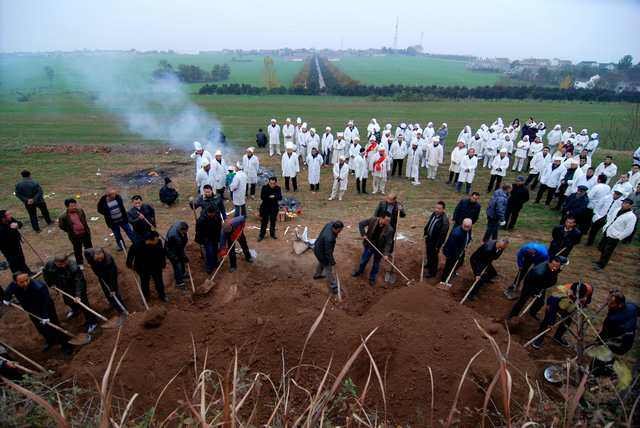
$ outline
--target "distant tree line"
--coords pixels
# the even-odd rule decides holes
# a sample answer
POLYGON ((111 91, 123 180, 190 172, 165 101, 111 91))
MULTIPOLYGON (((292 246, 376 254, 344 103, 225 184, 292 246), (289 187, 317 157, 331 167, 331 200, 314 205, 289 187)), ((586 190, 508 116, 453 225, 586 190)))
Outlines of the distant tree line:
POLYGON ((318 57, 320 67, 328 92, 332 93, 336 90, 340 90, 340 88, 345 88, 359 85, 359 81, 355 80, 345 73, 332 63, 326 57, 318 57))
POLYGON ((228 79, 230 75, 230 67, 226 63, 221 65, 219 64, 214 65, 212 69, 208 71, 196 65, 189 65, 181 64, 176 68, 166 60, 161 60, 156 68, 152 73, 153 79, 163 79, 171 77, 175 77, 182 82, 189 83, 221 82, 228 79))
MULTIPOLYGON (((564 89, 549 87, 527 86, 485 86, 469 88, 464 86, 416 86, 394 85, 376 86, 359 84, 350 86, 333 85, 329 91, 332 95, 369 97, 388 97, 406 101, 419 101, 433 99, 480 99, 487 100, 510 99, 522 100, 526 99, 543 100, 554 100, 612 102, 640 102, 640 92, 630 91, 618 92, 606 89, 564 89)), ((319 95, 320 91, 315 85, 285 87, 283 86, 269 89, 245 84, 206 84, 200 88, 199 94, 204 95, 224 94, 245 95, 319 95)))

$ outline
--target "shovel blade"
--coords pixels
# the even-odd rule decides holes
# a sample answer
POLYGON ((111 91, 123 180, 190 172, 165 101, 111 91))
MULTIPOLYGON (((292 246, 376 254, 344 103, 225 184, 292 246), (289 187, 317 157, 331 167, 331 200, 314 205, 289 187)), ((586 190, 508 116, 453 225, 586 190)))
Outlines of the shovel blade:
POLYGON ((82 346, 87 344, 91 342, 92 338, 88 333, 80 333, 70 339, 68 343, 75 346, 82 346))
POLYGON ((451 288, 451 284, 449 283, 444 282, 440 282, 437 286, 437 288, 444 290, 449 290, 451 288))
POLYGON ((207 279, 200 286, 196 288, 196 290, 194 294, 200 296, 208 294, 212 289, 215 285, 215 282, 211 280, 207 279))
POLYGON ((102 324, 101 327, 105 329, 113 329, 118 328, 123 325, 125 317, 121 316, 114 316, 107 321, 102 324))

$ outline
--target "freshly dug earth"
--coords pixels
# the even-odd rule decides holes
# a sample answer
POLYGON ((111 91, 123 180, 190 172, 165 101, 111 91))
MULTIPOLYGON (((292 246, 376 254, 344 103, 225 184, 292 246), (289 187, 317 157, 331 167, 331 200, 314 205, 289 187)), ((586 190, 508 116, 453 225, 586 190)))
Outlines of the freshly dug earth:
POLYGON ((150 329, 160 327, 167 315, 167 309, 162 306, 155 306, 144 313, 143 324, 144 328, 150 329))

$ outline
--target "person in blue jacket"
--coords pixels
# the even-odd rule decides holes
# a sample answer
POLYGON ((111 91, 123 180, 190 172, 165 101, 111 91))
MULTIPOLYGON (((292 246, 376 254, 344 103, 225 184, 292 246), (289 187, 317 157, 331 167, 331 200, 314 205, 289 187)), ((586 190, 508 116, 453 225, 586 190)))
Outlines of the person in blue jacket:
POLYGON ((446 282, 449 275, 454 269, 457 270, 462 266, 465 255, 465 251, 472 239, 472 220, 468 218, 464 219, 461 226, 456 226, 452 231, 443 247, 443 253, 446 258, 445 265, 442 274, 442 281, 446 282))
POLYGON ((532 241, 526 243, 519 248, 517 255, 517 261, 518 272, 514 281, 504 292, 505 296, 510 300, 517 298, 517 291, 523 279, 531 267, 548 260, 549 256, 547 248, 543 243, 532 241))

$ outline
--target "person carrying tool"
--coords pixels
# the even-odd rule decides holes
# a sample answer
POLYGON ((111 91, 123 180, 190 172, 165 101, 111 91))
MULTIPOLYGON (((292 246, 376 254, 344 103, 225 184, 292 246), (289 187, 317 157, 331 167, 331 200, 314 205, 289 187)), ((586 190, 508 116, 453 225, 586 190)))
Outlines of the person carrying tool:
MULTIPOLYGON (((539 329, 539 333, 541 333, 554 324, 558 315, 565 320, 559 324, 553 338, 557 343, 564 347, 570 347, 570 344, 563 337, 565 332, 570 326, 572 321, 570 315, 579 308, 585 308, 591 301, 593 292, 593 288, 590 284, 581 282, 575 282, 570 284, 566 284, 554 287, 547 301, 545 316, 540 325, 539 329)), ((540 349, 544 341, 544 334, 531 343, 534 349, 540 349)))
POLYGON ((122 198, 113 188, 108 188, 106 192, 100 199, 97 205, 97 212, 104 216, 106 225, 112 230, 117 246, 118 252, 123 250, 124 241, 120 229, 124 230, 131 242, 134 242, 136 237, 128 221, 127 215, 122 198))
POLYGON ((188 242, 188 231, 189 227, 187 223, 183 221, 178 221, 171 226, 167 233, 165 246, 167 257, 171 263, 173 268, 176 287, 183 289, 185 288, 186 265, 189 261, 188 257, 186 256, 185 249, 188 242))
POLYGON ((90 307, 87 292, 87 286, 85 278, 82 271, 76 262, 69 259, 67 255, 63 254, 59 254, 46 262, 43 271, 43 278, 48 286, 57 288, 69 295, 73 296, 73 298, 63 295, 63 301, 69 308, 66 317, 68 319, 76 318, 82 310, 84 316, 86 332, 91 334, 97 327, 97 320, 94 314, 82 307, 80 303, 90 307))
POLYGON ((426 276, 428 278, 434 277, 437 273, 439 258, 439 252, 446 239, 449 228, 449 220, 445 211, 445 201, 438 201, 434 207, 433 212, 425 225, 423 235, 425 243, 425 248, 426 260, 423 262, 427 271, 426 276))
POLYGON ((334 269, 335 264, 334 251, 337 238, 340 233, 344 227, 343 221, 337 220, 328 223, 324 226, 315 242, 313 250, 318 262, 313 278, 315 280, 325 278, 328 280, 331 292, 334 294, 338 294, 338 286, 336 280, 334 269))
POLYGON ((363 274, 367 264, 372 256, 374 258, 372 267, 369 276, 369 283, 372 287, 375 286, 376 277, 380 266, 380 262, 384 254, 384 258, 387 262, 392 251, 394 234, 394 230, 390 223, 391 223, 390 213, 386 210, 382 210, 378 216, 363 220, 358 224, 360 235, 364 238, 363 242, 364 248, 360 261, 358 269, 352 273, 352 277, 357 277, 363 274))
POLYGON ((131 199, 132 206, 127 213, 128 220, 133 229, 138 240, 143 239, 144 235, 156 228, 156 220, 154 208, 149 204, 143 203, 143 198, 139 195, 134 195, 131 199))
POLYGON ((277 182, 277 177, 270 177, 267 184, 263 185, 261 191, 261 204, 259 210, 261 221, 260 231, 258 241, 262 241, 266 234, 267 223, 269 225, 269 231, 272 239, 277 239, 276 232, 276 222, 279 209, 279 203, 282 199, 282 192, 280 187, 277 182))
POLYGON ((472 239, 472 228, 473 224, 471 219, 467 218, 463 220, 461 225, 454 228, 448 238, 443 247, 443 253, 446 258, 446 260, 442 274, 442 282, 447 282, 449 277, 452 273, 463 265, 464 261, 466 247, 469 245, 472 239))
POLYGON ((204 247, 205 256, 206 272, 210 275, 218 265, 217 253, 222 227, 222 220, 217 208, 213 205, 209 205, 206 209, 205 215, 199 217, 196 223, 196 229, 195 242, 204 247))
POLYGON ((517 291, 523 279, 531 267, 539 264, 548 260, 549 256, 546 246, 539 242, 533 241, 523 244, 518 251, 516 263, 518 268, 518 272, 514 281, 505 291, 505 296, 510 300, 515 300, 517 297, 517 291))
POLYGON ((122 314, 127 310, 124 305, 124 301, 119 293, 118 280, 118 270, 114 259, 108 251, 102 248, 90 248, 84 250, 84 255, 87 260, 87 262, 98 279, 103 292, 113 309, 122 314))
POLYGON ((22 238, 19 230, 22 226, 22 223, 14 218, 9 211, 4 210, 0 210, 0 250, 6 259, 13 274, 19 271, 33 275, 33 273, 27 265, 22 248, 22 238))
POLYGON ((140 278, 140 284, 144 297, 148 300, 150 295, 149 284, 152 277, 159 298, 164 302, 168 302, 165 290, 162 273, 166 265, 166 252, 157 232, 151 231, 146 234, 142 240, 135 243, 131 248, 127 256, 126 264, 128 268, 133 269, 137 272, 140 278))
POLYGON ((74 198, 69 198, 64 201, 66 209, 58 219, 58 225, 61 230, 65 231, 72 245, 76 262, 81 269, 83 269, 83 247, 86 249, 93 247, 91 239, 91 233, 84 210, 80 208, 77 202, 74 198))
POLYGON ((46 351, 56 344, 60 344, 65 355, 69 355, 73 352, 66 336, 48 325, 49 322, 58 325, 59 322, 54 303, 50 296, 47 286, 43 283, 31 278, 27 273, 18 271, 13 274, 13 282, 4 290, 3 303, 8 306, 15 295, 22 308, 42 319, 42 321, 38 320, 34 317, 30 317, 35 327, 46 342, 43 350, 46 351))
POLYGON ((508 322, 511 318, 519 316, 521 311, 527 304, 531 298, 535 299, 528 312, 534 319, 538 319, 537 313, 544 306, 546 290, 556 285, 558 277, 562 266, 567 261, 566 257, 558 256, 554 256, 548 261, 542 262, 532 268, 524 278, 523 283, 523 288, 519 298, 513 306, 506 319, 508 322))
POLYGON ((250 252, 244 232, 246 220, 245 216, 238 216, 225 220, 222 226, 222 232, 220 236, 220 243, 218 251, 218 257, 221 258, 228 254, 230 265, 230 272, 235 272, 237 268, 237 264, 236 249, 231 247, 236 241, 242 249, 245 259, 247 263, 253 263, 253 259, 250 252))
POLYGON ((189 198, 189 202, 191 209, 196 210, 200 208, 200 212, 199 217, 205 217, 207 214, 208 207, 213 207, 219 215, 224 220, 227 216, 223 198, 218 194, 214 193, 213 188, 210 184, 205 184, 201 195, 199 195, 197 199, 189 198))
POLYGON ((548 249, 548 253, 550 257, 558 255, 568 257, 573 247, 578 244, 582 236, 582 232, 576 228, 576 219, 570 216, 565 219, 564 223, 554 227, 552 231, 552 240, 549 245, 548 249))
POLYGON ((31 174, 28 170, 24 170, 21 172, 22 180, 15 185, 15 196, 22 201, 28 213, 32 227, 35 232, 40 232, 40 229, 37 214, 37 209, 39 209, 47 225, 51 225, 52 221, 46 204, 44 200, 43 190, 39 183, 31 178, 31 174))
POLYGON ((498 274, 492 263, 500 257, 509 244, 509 240, 505 238, 497 240, 488 240, 473 253, 470 258, 470 263, 475 279, 474 281, 475 285, 467 297, 467 300, 474 300, 480 290, 487 282, 491 282, 498 274))

